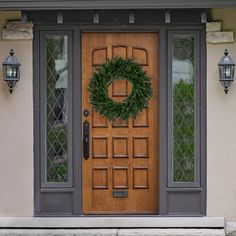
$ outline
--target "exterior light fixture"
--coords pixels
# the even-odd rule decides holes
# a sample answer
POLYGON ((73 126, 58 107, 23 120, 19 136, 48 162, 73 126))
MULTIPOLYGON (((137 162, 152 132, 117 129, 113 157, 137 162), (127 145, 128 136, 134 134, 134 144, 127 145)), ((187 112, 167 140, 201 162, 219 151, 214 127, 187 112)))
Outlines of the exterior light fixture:
POLYGON ((232 59, 228 54, 228 52, 226 48, 224 54, 224 55, 221 59, 218 65, 219 69, 219 80, 224 88, 225 94, 229 93, 228 92, 228 89, 231 84, 234 80, 234 74, 235 64, 232 59))
POLYGON ((20 68, 19 68, 21 64, 19 63, 17 59, 14 55, 14 51, 12 48, 9 54, 10 54, 5 60, 2 64, 3 66, 3 75, 4 81, 6 81, 8 85, 10 93, 11 95, 13 91, 13 88, 15 85, 20 79, 20 68))

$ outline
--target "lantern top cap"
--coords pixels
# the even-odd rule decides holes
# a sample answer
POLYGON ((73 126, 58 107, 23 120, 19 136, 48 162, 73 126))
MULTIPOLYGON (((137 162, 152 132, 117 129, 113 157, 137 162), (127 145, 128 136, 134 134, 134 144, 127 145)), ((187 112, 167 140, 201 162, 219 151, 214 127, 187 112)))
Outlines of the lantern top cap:
POLYGON ((223 56, 218 64, 218 66, 230 66, 228 65, 234 66, 235 64, 231 57, 227 54, 229 54, 227 49, 225 49, 224 54, 224 56, 223 56))
MULTIPOLYGON (((229 56, 227 55, 229 54, 227 49, 225 49, 224 54, 225 56, 229 56)), ((14 50, 13 53, 14 55, 14 50)))
POLYGON ((6 65, 4 66, 9 65, 19 66, 22 64, 20 63, 19 63, 15 55, 13 54, 15 54, 13 49, 11 49, 9 53, 9 55, 2 64, 3 66, 6 65))

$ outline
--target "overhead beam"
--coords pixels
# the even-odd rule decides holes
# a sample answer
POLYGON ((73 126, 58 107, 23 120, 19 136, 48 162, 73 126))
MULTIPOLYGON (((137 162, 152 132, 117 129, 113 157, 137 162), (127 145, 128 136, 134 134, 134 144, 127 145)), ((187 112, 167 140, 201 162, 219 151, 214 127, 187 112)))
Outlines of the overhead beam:
POLYGON ((155 8, 158 9, 163 8, 167 9, 172 8, 172 9, 185 8, 219 8, 236 7, 236 0, 144 0, 83 0, 22 0, 0 0, 0 9, 9 10, 28 10, 61 9, 151 9, 155 8))

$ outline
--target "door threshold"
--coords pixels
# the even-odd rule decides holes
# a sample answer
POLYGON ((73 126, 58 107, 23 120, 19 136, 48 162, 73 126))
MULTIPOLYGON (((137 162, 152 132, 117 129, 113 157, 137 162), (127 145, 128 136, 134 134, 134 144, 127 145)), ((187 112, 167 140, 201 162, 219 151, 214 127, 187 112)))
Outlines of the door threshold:
POLYGON ((144 216, 136 217, 128 217, 130 216, 122 217, 100 217, 102 216, 90 217, 85 216, 81 217, 0 217, 0 228, 48 228, 53 229, 68 228, 72 229, 81 228, 224 228, 225 222, 223 217, 158 217, 154 216, 142 217, 144 216))

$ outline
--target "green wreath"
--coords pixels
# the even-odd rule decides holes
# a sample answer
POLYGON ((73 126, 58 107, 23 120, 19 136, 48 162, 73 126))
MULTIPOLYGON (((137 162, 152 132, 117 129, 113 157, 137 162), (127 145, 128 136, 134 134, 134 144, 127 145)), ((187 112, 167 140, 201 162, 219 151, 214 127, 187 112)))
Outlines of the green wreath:
POLYGON ((103 116, 108 118, 108 120, 112 121, 116 118, 123 120, 128 120, 131 116, 131 118, 135 118, 144 108, 148 106, 148 103, 153 94, 153 90, 150 77, 146 73, 139 64, 138 64, 132 59, 123 59, 119 57, 112 60, 109 60, 95 71, 89 84, 88 89, 89 95, 89 99, 94 108, 103 116), (114 80, 127 80, 131 83, 132 87, 132 92, 124 101, 120 102, 113 101, 108 94, 108 88, 114 80))

